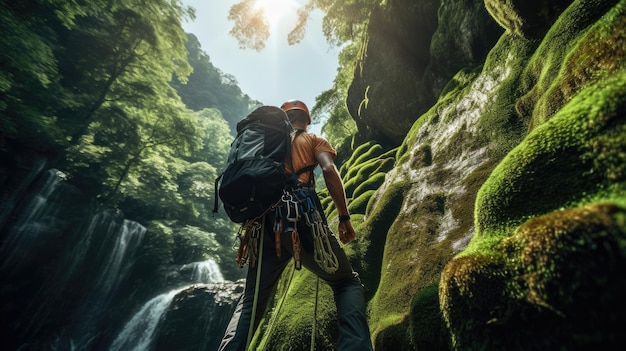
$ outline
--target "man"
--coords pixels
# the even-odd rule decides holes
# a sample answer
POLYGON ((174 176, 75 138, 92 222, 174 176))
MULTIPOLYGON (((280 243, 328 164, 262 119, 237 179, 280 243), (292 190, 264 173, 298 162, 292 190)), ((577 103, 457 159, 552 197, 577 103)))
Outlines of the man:
MULTIPOLYGON (((258 291, 256 291, 257 270, 249 268, 247 276, 245 289, 220 345, 219 351, 245 351, 249 339, 249 335, 258 325, 274 287, 288 263, 294 258, 297 267, 301 265, 315 274, 327 283, 333 290, 337 313, 339 336, 336 349, 340 351, 354 350, 359 351, 372 350, 369 328, 366 320, 363 290, 358 274, 354 272, 345 253, 333 235, 328 235, 324 238, 330 245, 314 245, 311 227, 305 219, 301 219, 292 227, 284 226, 284 232, 277 237, 274 233, 276 212, 272 212, 265 215, 265 231, 261 237, 263 250, 259 255, 260 274, 258 291), (326 256, 330 255, 332 259, 326 264, 321 264, 313 251, 325 247, 330 247, 331 252, 323 252, 326 256), (255 291, 258 295, 255 314, 253 310, 255 291), (251 316, 254 315, 254 328, 250 328, 251 316)), ((356 234, 350 220, 345 192, 341 178, 333 160, 336 155, 335 151, 325 138, 305 132, 311 122, 309 110, 303 102, 298 100, 289 100, 281 106, 288 116, 292 125, 297 131, 292 143, 292 155, 293 169, 297 171, 316 164, 320 165, 327 188, 339 215, 338 231, 340 240, 345 244, 355 239, 356 234)), ((324 221, 323 213, 314 190, 313 171, 298 174, 300 189, 304 189, 313 199, 324 221)), ((290 212, 285 208, 281 208, 279 213, 290 212)))

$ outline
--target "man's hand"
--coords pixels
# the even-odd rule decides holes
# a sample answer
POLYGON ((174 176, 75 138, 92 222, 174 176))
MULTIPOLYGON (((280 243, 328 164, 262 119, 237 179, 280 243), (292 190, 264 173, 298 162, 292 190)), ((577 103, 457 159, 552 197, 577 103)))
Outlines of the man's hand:
POLYGON ((344 244, 346 244, 356 239, 356 235, 355 231, 351 223, 349 219, 339 223, 338 228, 340 241, 344 244))

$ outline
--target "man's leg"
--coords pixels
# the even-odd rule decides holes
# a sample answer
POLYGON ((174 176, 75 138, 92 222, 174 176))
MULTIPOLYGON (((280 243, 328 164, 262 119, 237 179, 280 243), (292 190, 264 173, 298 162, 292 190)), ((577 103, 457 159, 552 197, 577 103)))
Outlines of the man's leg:
MULTIPOLYGON (((337 345, 337 351, 345 351, 349 350, 362 351, 372 350, 370 333, 365 312, 365 306, 363 288, 359 277, 357 273, 353 271, 352 267, 344 251, 333 234, 329 238, 333 252, 337 257, 339 264, 338 270, 332 274, 325 272, 315 261, 312 252, 302 251, 302 265, 328 283, 333 290, 337 311, 337 317, 339 333, 339 339, 337 345)), ((301 228, 301 236, 307 235, 311 235, 309 228, 299 224, 299 229, 301 228)))
MULTIPOLYGON (((257 275, 257 266, 253 268, 248 268, 246 279, 246 286, 233 314, 220 345, 218 351, 245 351, 252 314, 257 275)), ((265 227, 266 231, 263 237, 263 252, 261 256, 261 270, 259 290, 254 324, 255 329, 261 319, 269 298, 277 281, 280 277, 284 269, 291 258, 290 254, 283 251, 281 258, 277 258, 274 246, 274 235, 271 231, 271 223, 266 222, 265 227)))

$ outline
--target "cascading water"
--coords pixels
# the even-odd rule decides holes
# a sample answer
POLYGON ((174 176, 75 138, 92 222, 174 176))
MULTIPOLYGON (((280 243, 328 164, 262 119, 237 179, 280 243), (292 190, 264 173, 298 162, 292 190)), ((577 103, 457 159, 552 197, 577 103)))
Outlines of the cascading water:
POLYGON ((217 263, 213 259, 172 267, 174 281, 169 281, 168 273, 154 281, 137 279, 148 270, 154 274, 153 265, 136 267, 142 253, 146 252, 145 243, 148 232, 141 224, 124 218, 117 210, 103 207, 66 182, 64 174, 56 170, 48 170, 37 176, 25 176, 20 199, 3 188, 3 200, 11 197, 16 205, 8 208, 3 204, 0 228, 0 298, 5 302, 0 308, 0 330, 4 330, 3 348, 22 351, 46 349, 64 351, 149 350, 152 345, 160 344, 160 349, 172 349, 166 345, 179 344, 179 340, 189 340, 187 336, 173 341, 172 337, 195 327, 194 346, 187 349, 214 350, 214 336, 223 332, 243 283, 225 282, 217 263), (154 289, 164 292, 153 298, 148 298, 154 289), (167 331, 160 335, 162 327, 167 331), (177 315, 183 309, 185 313, 177 315))
POLYGON ((172 300, 182 289, 177 289, 164 294, 159 295, 146 303, 133 317, 125 326, 123 330, 114 341, 109 351, 140 351, 147 350, 151 344, 159 321, 169 306, 172 300))
POLYGON ((145 232, 145 228, 137 223, 124 219, 112 209, 99 209, 97 205, 85 200, 79 192, 65 183, 63 174, 56 170, 48 170, 41 178, 41 184, 30 201, 26 202, 17 213, 17 218, 6 234, 1 250, 2 262, 0 270, 2 282, 10 289, 18 289, 29 301, 24 309, 16 313, 14 327, 22 339, 35 340, 49 333, 56 335, 50 343, 52 348, 66 349, 62 345, 72 345, 71 350, 88 350, 91 342, 98 333, 98 329, 112 296, 127 274, 131 259, 145 232), (58 326, 58 330, 50 333, 50 324, 62 319, 67 322, 58 326))
POLYGON ((225 281, 222 274, 216 261, 211 259, 204 261, 191 263, 183 266, 182 269, 190 268, 192 269, 191 280, 194 283, 199 283, 206 284, 225 281))
POLYGON ((224 280, 217 263, 212 259, 188 264, 182 266, 180 271, 188 274, 191 284, 182 287, 157 296, 148 301, 131 319, 124 327, 112 344, 109 351, 146 351, 151 349, 157 327, 176 295, 196 284, 207 284, 223 282, 224 280))

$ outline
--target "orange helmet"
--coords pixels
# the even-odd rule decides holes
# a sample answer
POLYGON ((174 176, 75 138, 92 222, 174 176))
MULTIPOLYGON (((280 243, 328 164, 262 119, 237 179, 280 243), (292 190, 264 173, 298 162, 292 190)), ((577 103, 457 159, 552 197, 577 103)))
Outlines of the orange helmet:
POLYGON ((289 100, 285 102, 281 105, 281 109, 282 109, 286 112, 293 109, 298 109, 306 112, 308 119, 310 125, 311 121, 310 113, 307 107, 302 101, 293 99, 295 100, 289 100))

